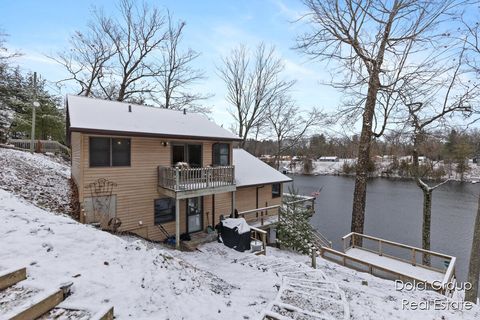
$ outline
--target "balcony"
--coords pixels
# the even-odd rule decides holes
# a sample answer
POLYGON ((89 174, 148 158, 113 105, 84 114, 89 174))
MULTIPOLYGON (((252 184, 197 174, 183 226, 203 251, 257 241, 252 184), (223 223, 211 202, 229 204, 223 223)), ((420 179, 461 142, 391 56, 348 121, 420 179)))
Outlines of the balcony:
POLYGON ((204 168, 184 168, 168 167, 158 166, 158 183, 159 191, 168 196, 179 199, 234 191, 236 191, 234 170, 234 166, 202 167, 204 168))

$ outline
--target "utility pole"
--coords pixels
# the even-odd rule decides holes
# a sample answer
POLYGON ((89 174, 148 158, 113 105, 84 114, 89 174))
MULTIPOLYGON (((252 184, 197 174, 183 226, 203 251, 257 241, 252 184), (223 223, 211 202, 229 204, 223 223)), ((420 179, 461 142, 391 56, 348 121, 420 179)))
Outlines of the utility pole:
POLYGON ((37 74, 38 73, 34 72, 33 77, 33 96, 32 117, 31 133, 30 152, 34 154, 34 148, 35 132, 36 112, 36 108, 40 106, 39 102, 37 100, 37 74))

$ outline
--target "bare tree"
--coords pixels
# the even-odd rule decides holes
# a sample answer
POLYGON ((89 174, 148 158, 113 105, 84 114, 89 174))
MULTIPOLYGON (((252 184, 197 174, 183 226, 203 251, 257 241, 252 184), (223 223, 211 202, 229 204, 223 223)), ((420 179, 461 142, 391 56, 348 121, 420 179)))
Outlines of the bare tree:
POLYGON ((183 53, 179 47, 186 23, 182 21, 176 24, 172 20, 171 16, 168 14, 168 26, 167 41, 163 43, 160 65, 161 74, 156 78, 161 88, 161 95, 159 95, 159 104, 165 108, 170 109, 181 109, 187 107, 191 110, 204 113, 208 111, 206 108, 202 108, 198 105, 198 101, 206 99, 209 95, 192 92, 190 86, 200 80, 204 79, 204 74, 202 71, 195 69, 190 66, 191 62, 198 58, 200 54, 189 48, 183 53))
POLYGON ((476 217, 474 227, 474 234, 473 234, 471 251, 469 265, 468 276, 467 280, 472 286, 470 290, 466 290, 465 295, 465 300, 470 302, 477 303, 478 293, 479 288, 480 266, 480 194, 478 197, 478 204, 476 217))
POLYGON ((156 53, 161 54, 161 46, 168 38, 168 34, 165 30, 166 18, 158 8, 149 6, 144 2, 140 7, 131 0, 121 0, 119 5, 120 13, 120 20, 108 17, 100 10, 96 15, 98 25, 113 45, 116 51, 117 67, 112 69, 112 77, 120 79, 113 88, 111 83, 106 87, 102 81, 98 82, 105 95, 110 99, 114 98, 119 101, 130 100, 143 101, 146 95, 150 95, 158 92, 153 79, 161 74, 161 68, 155 68, 152 59, 156 53))
POLYGON ((464 23, 467 32, 466 37, 468 54, 468 63, 471 68, 476 72, 478 78, 480 78, 480 58, 479 60, 480 52, 480 23, 478 21, 472 24, 465 22, 464 23))
POLYGON ((53 59, 63 66, 68 73, 68 77, 58 82, 73 82, 79 86, 78 95, 93 96, 114 100, 140 103, 151 102, 166 108, 179 109, 185 107, 199 111, 207 111, 196 104, 196 102, 209 96, 190 92, 188 87, 198 80, 203 79, 203 73, 190 67, 191 62, 200 54, 190 49, 183 53, 179 48, 185 26, 184 22, 174 23, 170 14, 149 5, 131 0, 119 0, 118 17, 108 15, 101 9, 97 8, 92 11, 93 18, 85 32, 75 32, 71 37, 69 50, 57 53, 53 59))
POLYGON ((111 41, 106 37, 96 24, 90 23, 87 32, 84 33, 77 31, 70 37, 70 49, 60 52, 55 56, 49 57, 62 65, 70 76, 57 82, 57 84, 72 81, 80 87, 76 94, 86 96, 94 96, 101 95, 101 92, 94 92, 98 83, 104 81, 103 76, 106 71, 110 69, 108 62, 116 53, 113 49, 111 41))
POLYGON ((321 119, 321 114, 318 110, 314 108, 308 113, 302 112, 288 96, 280 96, 278 100, 268 106, 267 117, 268 125, 272 130, 276 143, 275 164, 277 169, 279 169, 280 162, 279 161, 281 154, 291 149, 300 139, 304 138, 309 129, 318 124, 321 119))
POLYGON ((243 147, 249 135, 250 131, 264 121, 266 116, 268 107, 273 104, 292 87, 295 81, 289 81, 282 79, 281 74, 284 70, 284 65, 281 59, 275 56, 275 51, 274 47, 267 48, 265 44, 261 43, 257 47, 253 57, 253 62, 250 66, 250 57, 247 48, 241 45, 233 49, 229 56, 223 58, 223 66, 218 68, 221 77, 225 82, 227 86, 227 100, 233 105, 234 109, 231 113, 236 122, 236 126, 238 136, 243 139, 239 146, 243 147))
MULTIPOLYGON (((430 72, 414 72, 407 77, 408 81, 403 85, 400 94, 408 110, 408 120, 406 125, 411 127, 413 147, 412 153, 413 163, 412 173, 417 185, 423 191, 423 214, 422 237, 422 248, 429 250, 430 246, 431 213, 432 209, 432 195, 434 190, 446 183, 448 179, 431 187, 422 177, 427 174, 421 170, 419 162, 419 148, 433 130, 446 124, 447 119, 457 114, 470 115, 475 105, 478 101, 479 86, 468 79, 470 70, 465 68, 466 64, 465 57, 465 46, 462 46, 457 57, 448 56, 447 64, 442 64, 442 60, 438 60, 431 64, 421 67, 430 72)), ((423 263, 429 266, 431 257, 427 254, 423 254, 423 263)))
POLYGON ((436 1, 432 0, 404 0, 384 1, 378 0, 364 1, 348 0, 344 1, 334 0, 303 0, 309 10, 305 17, 313 30, 298 38, 298 49, 315 58, 326 61, 335 68, 335 77, 330 84, 344 92, 350 99, 339 114, 353 121, 361 118, 362 124, 358 148, 358 156, 352 213, 351 231, 363 233, 365 212, 368 169, 370 158, 370 149, 373 139, 382 136, 389 124, 388 119, 399 105, 398 95, 391 95, 396 89, 399 79, 403 77, 404 71, 416 63, 416 58, 427 52, 436 49, 434 45, 442 32, 439 27, 446 17, 450 17, 465 1, 457 0, 436 1))

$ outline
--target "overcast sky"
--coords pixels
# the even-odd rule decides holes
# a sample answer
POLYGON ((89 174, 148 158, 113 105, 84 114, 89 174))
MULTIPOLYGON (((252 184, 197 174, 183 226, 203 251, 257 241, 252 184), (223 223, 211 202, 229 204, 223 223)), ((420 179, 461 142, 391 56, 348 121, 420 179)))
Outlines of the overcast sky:
MULTIPOLYGON (((333 111, 339 103, 339 94, 329 87, 321 85, 320 81, 329 81, 329 74, 324 71, 325 67, 322 63, 310 60, 294 49, 296 37, 308 28, 302 23, 294 23, 304 9, 301 1, 293 0, 221 0, 214 1, 174 0, 150 1, 148 2, 171 11, 176 19, 184 20, 187 24, 183 44, 202 54, 193 64, 206 72, 207 78, 197 84, 195 89, 214 94, 205 104, 213 109, 212 119, 228 128, 232 120, 227 111, 228 104, 225 98, 225 85, 217 75, 216 66, 220 64, 221 56, 227 54, 231 48, 242 42, 252 48, 261 41, 275 46, 286 66, 285 77, 298 80, 292 93, 298 105, 306 110, 314 106, 333 111)), ((61 67, 47 57, 67 47, 69 36, 76 30, 84 30, 91 14, 92 6, 103 7, 107 13, 114 13, 117 5, 115 0, 87 0, 77 1, 55 0, 1 0, 0 5, 2 16, 0 27, 10 36, 7 40, 10 48, 21 51, 24 55, 16 61, 25 70, 36 71, 52 82, 63 78, 65 74, 61 67)), ((66 94, 70 90, 66 88, 60 94, 66 94)))

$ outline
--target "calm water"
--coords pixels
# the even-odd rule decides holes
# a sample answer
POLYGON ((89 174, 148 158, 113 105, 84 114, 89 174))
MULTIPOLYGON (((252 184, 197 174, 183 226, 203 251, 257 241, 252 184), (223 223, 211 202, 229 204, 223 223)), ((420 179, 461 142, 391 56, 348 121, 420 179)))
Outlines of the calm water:
MULTIPOLYGON (((367 190, 367 201, 364 233, 370 235, 415 246, 421 247, 422 209, 423 196, 421 191, 413 181, 395 180, 376 178, 369 182, 367 190)), ((457 257, 457 276, 461 282, 466 280, 477 202, 477 195, 480 191, 480 184, 476 184, 451 182, 442 186, 433 192, 431 236, 431 250, 440 252, 457 257)), ((350 177, 330 176, 294 176, 294 187, 302 194, 309 195, 323 186, 322 192, 316 201, 316 213, 312 218, 312 225, 333 242, 335 249, 341 249, 341 237, 350 232, 354 179, 350 177)))

